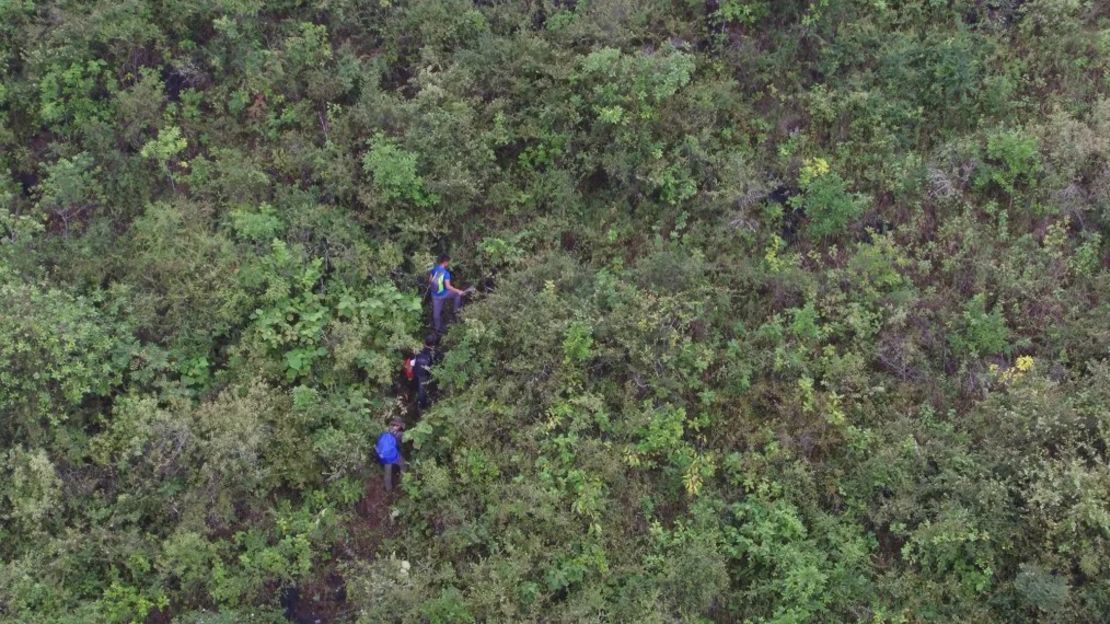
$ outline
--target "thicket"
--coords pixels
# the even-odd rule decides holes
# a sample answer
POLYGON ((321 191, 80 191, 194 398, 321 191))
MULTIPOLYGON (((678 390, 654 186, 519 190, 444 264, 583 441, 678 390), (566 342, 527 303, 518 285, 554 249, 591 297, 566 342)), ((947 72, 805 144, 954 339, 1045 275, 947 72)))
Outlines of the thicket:
POLYGON ((1110 615, 1110 9, 1098 0, 670 0, 510 1, 0 0, 0 620, 13 622, 277 622, 306 613, 334 622, 1097 622, 1110 615), (409 428, 411 468, 399 497, 365 505, 379 478, 371 448, 386 419, 403 412, 394 388, 403 352, 419 344, 426 324, 419 286, 436 252, 451 252, 457 281, 481 290, 444 338, 436 404, 409 428))

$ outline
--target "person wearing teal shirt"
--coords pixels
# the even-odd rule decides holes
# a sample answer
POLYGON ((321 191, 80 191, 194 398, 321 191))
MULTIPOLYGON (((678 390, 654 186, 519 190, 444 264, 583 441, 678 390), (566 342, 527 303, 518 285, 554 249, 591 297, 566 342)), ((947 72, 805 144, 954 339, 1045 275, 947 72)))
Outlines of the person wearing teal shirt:
POLYGON ((443 321, 443 312, 444 304, 448 301, 452 302, 453 310, 456 314, 462 304, 462 296, 468 292, 451 285, 452 275, 449 269, 450 257, 444 253, 438 257, 436 265, 429 274, 429 280, 432 303, 433 326, 436 333, 442 335, 445 328, 443 321))

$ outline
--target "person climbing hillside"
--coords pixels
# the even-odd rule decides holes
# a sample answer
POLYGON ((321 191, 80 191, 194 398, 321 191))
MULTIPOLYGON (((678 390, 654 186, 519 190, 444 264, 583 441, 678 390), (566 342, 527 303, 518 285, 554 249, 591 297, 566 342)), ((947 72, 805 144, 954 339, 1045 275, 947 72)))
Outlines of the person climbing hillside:
POLYGON ((375 450, 379 463, 383 465, 385 491, 392 491, 395 478, 398 482, 405 465, 405 461, 401 452, 401 447, 405 425, 402 419, 392 419, 389 424, 389 428, 380 434, 375 445, 375 450))
POLYGON ((425 337, 423 349, 413 357, 413 369, 414 377, 417 388, 417 409, 420 414, 429 404, 429 392, 432 381, 430 371, 430 367, 436 363, 437 355, 435 348, 438 341, 438 335, 431 333, 425 337))
POLYGON ((452 313, 457 314, 463 303, 463 297, 474 289, 461 290, 452 284, 452 274, 448 267, 450 263, 450 255, 443 254, 438 257, 436 265, 429 273, 429 280, 432 303, 433 327, 436 333, 441 336, 444 332, 443 311, 445 303, 450 300, 453 306, 452 313))

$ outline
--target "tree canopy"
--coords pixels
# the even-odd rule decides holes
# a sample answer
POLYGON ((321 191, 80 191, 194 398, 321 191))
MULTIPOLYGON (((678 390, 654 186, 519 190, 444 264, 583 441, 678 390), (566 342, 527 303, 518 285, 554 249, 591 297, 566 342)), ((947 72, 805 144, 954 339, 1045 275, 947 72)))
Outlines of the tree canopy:
POLYGON ((0 0, 0 621, 69 624, 600 622, 1096 622, 1110 613, 1110 4, 1096 0, 376 0, 0 0), (426 273, 439 253, 451 253, 456 283, 478 288, 441 340, 434 404, 416 418, 399 394, 401 362, 427 332, 426 273), (388 420, 405 415, 407 467, 400 493, 383 495, 372 446, 388 420))

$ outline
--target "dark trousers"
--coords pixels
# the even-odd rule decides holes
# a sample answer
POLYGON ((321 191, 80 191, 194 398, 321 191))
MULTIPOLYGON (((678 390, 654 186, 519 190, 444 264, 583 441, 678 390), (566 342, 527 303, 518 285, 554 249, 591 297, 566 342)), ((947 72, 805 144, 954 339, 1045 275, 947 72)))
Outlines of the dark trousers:
POLYGON ((430 379, 421 380, 417 379, 417 403, 418 413, 422 413, 423 410, 427 408, 429 404, 428 389, 428 384, 430 383, 430 379))
POLYGON ((392 491, 395 483, 400 483, 401 475, 403 468, 403 459, 402 462, 397 464, 383 464, 384 474, 384 485, 386 491, 392 491))
POLYGON ((440 297, 432 296, 432 304, 433 326, 437 334, 444 334, 445 326, 443 320, 443 312, 445 304, 449 299, 452 303, 452 310, 456 315, 462 304, 462 297, 457 293, 448 290, 447 295, 440 297))

